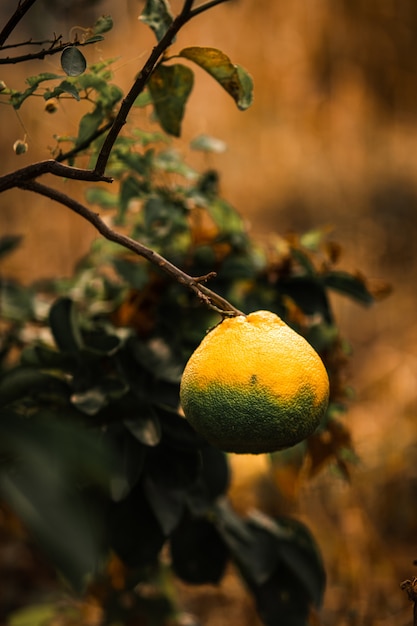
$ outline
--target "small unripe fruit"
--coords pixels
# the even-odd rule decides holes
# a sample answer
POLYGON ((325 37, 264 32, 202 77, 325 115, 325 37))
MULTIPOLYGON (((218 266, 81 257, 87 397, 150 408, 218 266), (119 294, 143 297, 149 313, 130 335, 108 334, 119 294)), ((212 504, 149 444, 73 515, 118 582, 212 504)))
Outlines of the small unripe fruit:
POLYGON ((13 145, 13 149, 16 155, 20 155, 26 153, 28 150, 28 145, 26 141, 20 139, 15 141, 13 145))

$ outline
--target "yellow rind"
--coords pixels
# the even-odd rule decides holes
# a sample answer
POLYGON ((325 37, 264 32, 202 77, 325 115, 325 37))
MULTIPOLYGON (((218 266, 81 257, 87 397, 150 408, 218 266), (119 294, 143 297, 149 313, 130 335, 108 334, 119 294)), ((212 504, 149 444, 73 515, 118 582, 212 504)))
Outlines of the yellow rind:
POLYGON ((316 429, 326 410, 328 402, 329 384, 326 370, 319 356, 308 342, 289 327, 276 315, 267 311, 259 311, 246 316, 239 316, 227 319, 208 333, 187 364, 181 383, 181 401, 185 415, 197 431, 207 438, 210 442, 227 451, 260 453, 272 451, 293 445, 310 435, 316 429))

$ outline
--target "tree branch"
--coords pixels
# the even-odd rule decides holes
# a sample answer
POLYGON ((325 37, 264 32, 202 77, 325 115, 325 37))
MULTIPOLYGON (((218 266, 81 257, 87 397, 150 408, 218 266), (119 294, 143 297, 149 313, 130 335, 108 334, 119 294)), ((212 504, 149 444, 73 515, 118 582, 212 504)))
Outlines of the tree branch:
POLYGON ((16 10, 4 27, 0 33, 0 47, 1 47, 16 27, 19 22, 24 16, 29 9, 33 6, 37 0, 24 0, 18 2, 18 6, 16 10))
POLYGON ((10 57, 0 58, 0 65, 15 64, 37 59, 42 60, 47 56, 56 54, 62 51, 69 46, 75 46, 80 47, 88 45, 95 42, 89 42, 88 40, 84 42, 76 41, 61 43, 58 44, 49 48, 44 48, 37 52, 27 54, 14 57, 10 57))
POLYGON ((210 1, 209 1, 204 4, 197 7, 191 11, 191 17, 194 17, 201 13, 214 7, 218 5, 226 2, 230 0, 212 0, 210 1))
POLYGON ((100 216, 69 196, 55 189, 32 180, 21 182, 19 188, 32 191, 57 202, 65 206, 82 217, 96 228, 101 235, 108 240, 116 243, 146 259, 180 284, 186 286, 197 295, 202 302, 223 316, 245 315, 223 298, 201 283, 215 276, 214 272, 202 277, 193 277, 184 272, 161 255, 137 241, 112 229, 102 220, 100 216))
POLYGON ((55 160, 51 159, 31 164, 25 167, 0 177, 0 193, 9 189, 22 186, 27 181, 32 180, 40 176, 49 173, 64 178, 94 182, 113 182, 112 177, 102 176, 93 171, 74 167, 63 164, 55 160))

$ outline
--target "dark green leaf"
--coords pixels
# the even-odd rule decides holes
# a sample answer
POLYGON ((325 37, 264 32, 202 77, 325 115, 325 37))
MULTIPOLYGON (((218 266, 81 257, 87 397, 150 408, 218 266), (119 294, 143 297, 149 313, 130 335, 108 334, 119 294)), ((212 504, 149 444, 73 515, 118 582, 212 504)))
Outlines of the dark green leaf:
POLYGON ((272 575, 278 565, 278 557, 274 538, 270 533, 261 531, 238 517, 225 502, 221 502, 218 507, 218 516, 217 527, 243 577, 250 586, 258 587, 264 584, 272 575))
POLYGON ((20 244, 22 240, 22 235, 6 235, 0 237, 0 259, 6 256, 15 250, 20 244))
POLYGON ((161 421, 161 425, 164 439, 170 447, 176 448, 177 450, 190 451, 198 449, 204 442, 203 438, 192 428, 186 419, 173 412, 158 407, 157 411, 161 421))
POLYGON ((326 323, 332 324, 332 314, 331 309, 323 283, 318 277, 310 276, 297 276, 288 279, 279 281, 278 286, 280 293, 290 296, 294 301, 302 310, 305 314, 309 315, 320 314, 326 323))
POLYGON ((101 329, 93 330, 83 333, 82 337, 85 350, 93 354, 104 356, 112 356, 122 347, 122 340, 116 335, 108 333, 101 329))
POLYGON ((181 523, 173 532, 170 539, 170 547, 173 571, 188 584, 218 584, 223 576, 228 559, 228 551, 226 546, 215 527, 206 519, 195 519, 185 516, 181 523))
POLYGON ((129 494, 127 498, 113 505, 109 512, 111 542, 113 547, 122 560, 131 567, 144 567, 154 563, 165 541, 165 536, 143 492, 140 483, 129 494))
POLYGON ((111 16, 109 15, 101 15, 96 21, 93 27, 93 31, 95 35, 97 35, 110 31, 113 27, 113 21, 111 16))
POLYGON ((75 46, 69 46, 64 49, 61 55, 61 66, 65 73, 69 76, 73 77, 78 76, 84 72, 87 66, 86 60, 84 56, 79 49, 75 46))
POLYGON ((78 325, 73 301, 70 298, 64 297, 55 301, 50 310, 49 317, 49 321, 55 341, 59 349, 63 352, 78 352, 83 347, 83 343, 80 329, 78 325))
POLYGON ((310 601, 308 596, 300 585, 298 579, 291 570, 280 564, 274 573, 267 581, 260 585, 251 589, 256 601, 256 608, 264 626, 276 626, 280 624, 287 626, 309 626, 310 601))
POLYGON ((46 101, 52 98, 56 98, 65 93, 70 95, 78 101, 80 101, 80 97, 78 88, 72 83, 66 80, 64 80, 52 90, 47 90, 43 96, 46 101))
POLYGON ((149 105, 153 103, 152 98, 150 93, 148 89, 143 90, 136 99, 133 106, 140 107, 144 107, 149 105))
POLYGON ((0 303, 1 309, 1 314, 3 318, 17 321, 25 321, 34 316, 33 292, 31 288, 12 281, 2 281, 1 284, 0 303))
POLYGON ((181 124, 184 114, 186 102, 192 90, 194 78, 193 72, 186 66, 180 64, 176 64, 171 66, 159 65, 151 75, 148 84, 148 88, 151 94, 156 114, 161 125, 164 131, 174 136, 179 137, 181 133, 181 124))
POLYGON ((230 479, 230 473, 229 466, 226 454, 220 450, 211 446, 206 446, 201 451, 202 463, 201 482, 204 486, 208 496, 212 501, 225 494, 228 488, 230 479))
POLYGON ((140 198, 143 194, 143 185, 141 181, 136 177, 132 175, 129 175, 125 178, 124 178, 121 184, 119 195, 119 210, 117 218, 118 223, 123 223, 124 219, 129 207, 131 201, 136 198, 140 198))
POLYGON ((86 199, 89 204, 97 204, 105 209, 111 209, 115 208, 118 204, 118 193, 113 193, 105 189, 100 188, 96 187, 93 187, 86 190, 86 199))
POLYGON ((156 337, 147 342, 136 340, 132 340, 129 344, 132 354, 137 362, 141 364, 146 370, 154 375, 157 379, 173 383, 179 383, 183 372, 184 364, 173 351, 171 347, 161 338, 156 337))
POLYGON ((105 118, 105 114, 101 106, 96 106, 93 111, 85 114, 81 119, 79 123, 78 135, 76 141, 76 146, 88 141, 95 133, 103 122, 105 118))
POLYGON ((233 65, 228 56, 218 49, 206 47, 198 47, 194 46, 183 49, 178 55, 192 61, 209 73, 226 91, 235 101, 239 109, 243 110, 248 108, 252 104, 253 98, 253 81, 247 72, 239 66, 233 65))
POLYGON ((148 413, 136 418, 134 418, 123 420, 126 427, 139 442, 147 446, 156 446, 160 442, 161 436, 161 426, 156 412, 150 406, 148 413))
POLYGON ((123 424, 117 423, 108 425, 102 435, 104 445, 112 448, 114 452, 116 472, 115 477, 111 484, 111 490, 112 496, 115 501, 120 501, 125 498, 137 484, 142 474, 146 457, 146 449, 131 433, 123 424))
POLYGON ((104 37, 100 35, 94 35, 90 37, 89 37, 85 40, 85 44, 90 44, 102 41, 104 40, 104 37))
POLYGON ((61 76, 57 74, 45 72, 46 73, 41 73, 38 75, 29 77, 26 79, 26 83, 31 87, 36 87, 42 82, 59 78, 61 78, 61 76))
POLYGON ((79 488, 81 476, 83 484, 104 485, 108 483, 113 468, 110 451, 98 444, 95 435, 73 423, 68 423, 63 414, 58 421, 54 415, 33 415, 30 419, 11 412, 2 411, 0 415, 0 445, 4 458, 14 460, 10 467, 4 470, 0 479, 0 489, 3 496, 46 552, 54 566, 58 568, 77 590, 82 589, 88 575, 92 575, 103 556, 103 512, 97 503, 91 507, 91 494, 87 499, 79 488))
POLYGON ((36 397, 37 394, 48 394, 46 395, 57 394, 68 395, 68 389, 66 384, 61 380, 56 377, 33 368, 24 366, 19 366, 10 370, 0 378, 0 406, 4 406, 13 402, 20 401, 29 397, 36 397))
POLYGON ((278 518, 274 520, 279 533, 277 537, 278 541, 278 552, 280 558, 293 573, 298 580, 298 584, 303 586, 309 597, 310 601, 318 607, 322 604, 326 581, 326 575, 322 559, 316 543, 310 532, 306 526, 294 519, 288 518, 278 518))
POLYGON ((185 498, 186 492, 181 488, 175 488, 161 480, 156 480, 149 474, 144 477, 143 484, 143 489, 152 510, 165 536, 168 537, 178 524, 183 514, 185 498))
POLYGON ((149 276, 147 268, 142 263, 138 263, 136 259, 132 260, 131 261, 123 258, 115 258, 113 260, 113 265, 116 271, 123 280, 133 289, 142 290, 149 280, 149 276))
POLYGON ((145 6, 139 19, 149 26, 155 34, 158 41, 162 39, 173 20, 170 9, 169 2, 166 0, 146 0, 145 6))
POLYGON ((365 305, 369 305, 373 303, 374 299, 367 287, 365 282, 361 277, 353 275, 343 271, 332 271, 324 275, 323 280, 326 287, 332 289, 350 297, 365 305))

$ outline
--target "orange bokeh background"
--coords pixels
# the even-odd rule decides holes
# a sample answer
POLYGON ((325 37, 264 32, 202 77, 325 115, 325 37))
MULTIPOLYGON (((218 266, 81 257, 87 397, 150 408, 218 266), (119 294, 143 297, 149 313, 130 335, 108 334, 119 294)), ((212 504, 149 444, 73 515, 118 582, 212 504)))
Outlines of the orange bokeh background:
MULTIPOLYGON (((417 557, 417 475, 414 465, 417 441, 417 326, 416 321, 417 229, 417 6, 413 0, 340 0, 293 0, 275 1, 232 0, 189 23, 180 34, 172 51, 194 44, 220 48, 254 77, 255 102, 247 112, 239 112, 230 98, 204 73, 196 69, 196 83, 184 118, 182 139, 172 142, 195 168, 216 167, 221 173, 222 194, 242 213, 255 237, 324 228, 344 247, 340 266, 350 271, 359 270, 372 280, 391 283, 392 294, 368 310, 340 297, 333 298, 339 326, 353 348, 348 374, 357 395, 345 419, 351 427, 360 462, 349 485, 327 471, 311 483, 302 486, 295 501, 291 496, 283 505, 294 511, 311 526, 322 548, 328 570, 329 584, 322 618, 323 624, 382 626, 411 624, 411 607, 399 586, 403 579, 414 575, 413 559, 417 557), (226 153, 206 156, 189 150, 189 141, 202 132, 224 140, 228 147, 226 153)), ((23 191, 9 191, 0 196, 0 233, 24 234, 23 246, 2 264, 1 272, 27 282, 40 277, 69 274, 76 259, 86 251, 95 234, 91 227, 62 207, 23 191)), ((87 27, 101 14, 112 14, 115 26, 102 43, 85 50, 89 63, 116 56, 114 81, 126 91, 154 44, 153 37, 137 19, 143 2, 107 0, 89 8, 90 24, 83 11, 67 10, 53 16, 40 1, 19 27, 12 38, 47 37, 59 32, 66 38, 74 24, 87 27)), ((82 105, 67 101, 54 116, 46 113, 41 99, 25 103, 18 114, 2 105, 1 128, 2 157, 1 174, 49 156, 54 134, 75 134, 82 105), (27 132, 28 154, 16 157, 11 146, 27 132)), ((263 458, 232 459, 237 470, 232 493, 237 508, 259 506, 277 512, 273 480, 263 458)), ((222 624, 222 611, 211 610, 215 598, 228 612, 228 623, 257 623, 249 611, 245 619, 241 610, 245 605, 230 576, 220 590, 205 589, 195 596, 182 592, 191 609, 202 613, 204 625, 222 624)), ((50 56, 42 63, 0 67, 0 78, 14 88, 22 88, 27 75, 59 70, 58 59, 50 56)), ((154 129, 145 112, 134 110, 128 123, 154 129)), ((64 182, 66 190, 82 200, 84 183, 64 182)), ((0 13, 9 14, 15 2, 3 2, 0 13)), ((172 7, 177 10, 182 3, 173 0, 172 7)))

